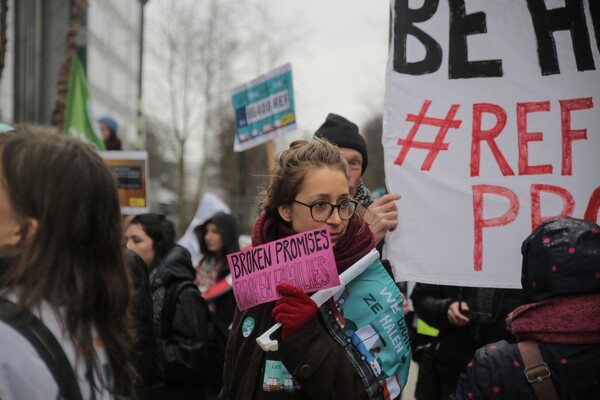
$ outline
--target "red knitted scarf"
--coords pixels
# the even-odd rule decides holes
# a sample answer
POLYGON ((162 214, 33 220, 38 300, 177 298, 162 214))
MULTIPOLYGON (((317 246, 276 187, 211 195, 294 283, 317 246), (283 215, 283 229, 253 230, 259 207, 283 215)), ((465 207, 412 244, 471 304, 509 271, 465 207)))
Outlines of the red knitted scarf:
POLYGON ((527 304, 516 308, 507 318, 508 329, 513 332, 518 340, 533 339, 548 343, 555 343, 570 344, 577 343, 581 344, 600 343, 600 294, 588 294, 590 295, 563 296, 552 298, 535 303, 527 304))
MULTIPOLYGON (((369 252, 375 245, 375 238, 373 234, 366 224, 363 225, 357 217, 353 216, 349 221, 348 227, 344 235, 333 248, 338 273, 341 273, 369 252)), ((286 237, 297 233, 292 230, 288 223, 283 220, 279 215, 268 215, 263 211, 253 229, 252 236, 252 245, 255 246, 286 237)))

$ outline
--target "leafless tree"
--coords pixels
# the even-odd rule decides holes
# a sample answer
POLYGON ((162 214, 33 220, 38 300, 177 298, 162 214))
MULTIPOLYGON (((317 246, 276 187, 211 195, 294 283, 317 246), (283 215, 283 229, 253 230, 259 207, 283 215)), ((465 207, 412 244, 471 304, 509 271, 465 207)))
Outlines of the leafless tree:
POLYGON ((241 48, 244 52, 243 57, 246 72, 253 78, 287 62, 287 58, 291 52, 302 51, 303 40, 307 33, 306 29, 292 20, 284 18, 271 4, 267 4, 259 0, 252 0, 246 6, 243 13, 248 16, 241 23, 246 34, 245 39, 241 48))
POLYGON ((149 167, 149 178, 152 180, 160 180, 163 172, 164 165, 166 161, 163 135, 159 134, 163 130, 158 122, 154 120, 150 120, 146 125, 145 134, 145 149, 148 153, 149 167))
POLYGON ((258 201, 257 196, 258 192, 265 183, 268 172, 268 167, 266 162, 267 152, 265 146, 258 146, 242 152, 232 152, 235 133, 235 123, 233 114, 229 113, 228 117, 223 119, 223 124, 217 134, 221 140, 216 141, 217 145, 210 157, 210 162, 217 167, 213 176, 209 176, 207 184, 219 184, 224 194, 224 199, 230 206, 233 214, 238 220, 242 233, 249 233, 258 216, 258 201))
POLYGON ((197 207, 206 186, 207 173, 214 164, 210 159, 211 151, 216 147, 214 143, 222 126, 227 124, 231 114, 230 94, 233 77, 233 68, 239 53, 241 32, 237 30, 240 11, 244 6, 244 2, 225 2, 218 0, 208 0, 205 9, 204 21, 201 36, 197 38, 197 43, 200 53, 200 60, 197 71, 199 84, 203 92, 203 116, 201 138, 202 148, 204 153, 201 162, 198 185, 194 198, 194 206, 197 207))
MULTIPOLYGON (((216 135, 211 135, 212 141, 217 144, 210 153, 210 163, 218 168, 212 178, 225 191, 227 200, 239 221, 243 232, 250 232, 258 214, 258 205, 257 196, 261 188, 265 184, 268 171, 267 149, 263 145, 238 153, 233 152, 233 143, 235 135, 235 122, 229 96, 225 106, 221 105, 217 124, 215 131, 216 135)), ((250 1, 241 7, 241 13, 247 17, 239 21, 245 34, 241 39, 235 62, 237 83, 244 83, 285 63, 289 54, 302 46, 303 29, 292 21, 283 19, 265 4, 260 1, 250 1), (249 78, 240 80, 244 76, 249 78)), ((231 82, 227 82, 230 86, 222 88, 229 94, 232 87, 231 82)), ((210 178, 203 181, 209 186, 212 182, 210 178)))
MULTIPOLYGON (((171 120, 169 130, 164 136, 168 154, 178 163, 178 225, 181 232, 187 225, 187 218, 191 216, 205 190, 214 190, 214 181, 224 197, 231 201, 240 196, 251 196, 244 190, 232 187, 226 192, 226 177, 233 167, 231 163, 224 167, 223 160, 233 160, 233 141, 235 130, 232 124, 231 89, 238 84, 245 82, 285 62, 286 51, 291 51, 292 40, 285 39, 291 25, 279 20, 256 0, 245 0, 234 2, 218 0, 156 0, 148 3, 148 41, 146 47, 149 58, 145 64, 148 69, 146 75, 145 103, 148 118, 171 120), (185 185, 186 161, 199 161, 198 179, 192 199, 190 187, 185 185), (190 212, 187 216, 184 201, 187 197, 190 212), (223 143, 231 143, 226 148, 223 143), (246 79, 240 78, 245 73, 246 79)), ((255 164, 268 165, 261 149, 251 153, 261 155, 258 159, 239 155, 243 163, 238 165, 240 173, 252 174, 261 168, 255 164)), ((256 186, 247 192, 255 192, 256 186)))
POLYGON ((200 34, 199 18, 200 12, 197 2, 162 1, 155 5, 159 8, 154 14, 149 14, 148 28, 149 42, 146 47, 151 58, 148 63, 154 68, 149 68, 148 79, 154 83, 147 92, 151 97, 148 107, 150 118, 167 121, 169 127, 163 138, 169 154, 177 161, 177 225, 181 233, 186 228, 185 195, 186 155, 186 145, 197 124, 201 102, 195 78, 195 70, 199 60, 195 42, 200 34))

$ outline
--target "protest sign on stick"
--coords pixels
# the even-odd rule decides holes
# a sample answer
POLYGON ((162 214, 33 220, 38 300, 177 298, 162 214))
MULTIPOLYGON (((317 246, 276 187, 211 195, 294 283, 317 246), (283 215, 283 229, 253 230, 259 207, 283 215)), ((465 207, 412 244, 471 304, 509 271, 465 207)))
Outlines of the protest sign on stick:
POLYGON ((249 248, 227 255, 228 262, 232 276, 232 284, 238 308, 242 310, 264 303, 275 300, 280 297, 276 290, 277 284, 282 283, 290 284, 299 288, 306 292, 313 292, 331 287, 339 286, 340 282, 333 252, 333 247, 328 229, 323 228, 304 232, 258 246, 249 248))
POLYGON ((236 128, 234 144, 234 151, 239 152, 273 140, 274 138, 296 129, 296 118, 291 64, 289 63, 263 74, 249 82, 232 89, 232 101, 236 122, 236 128))

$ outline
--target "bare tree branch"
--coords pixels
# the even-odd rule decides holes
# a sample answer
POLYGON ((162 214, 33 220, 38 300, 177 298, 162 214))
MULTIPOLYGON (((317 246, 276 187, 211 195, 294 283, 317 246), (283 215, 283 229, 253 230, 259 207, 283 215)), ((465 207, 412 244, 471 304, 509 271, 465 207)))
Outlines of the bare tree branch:
MULTIPOLYGON (((221 162, 224 158, 233 160, 233 146, 220 147, 224 138, 230 144, 236 127, 232 124, 231 89, 242 81, 234 79, 240 71, 254 65, 265 63, 272 69, 277 61, 283 63, 286 52, 293 49, 286 33, 294 31, 289 21, 278 21, 274 15, 256 6, 261 3, 253 0, 242 0, 235 2, 227 2, 220 0, 155 0, 148 5, 159 11, 154 20, 148 20, 148 45, 144 47, 152 58, 146 65, 151 69, 145 76, 153 81, 152 87, 145 91, 148 115, 154 114, 156 119, 171 121, 169 132, 165 132, 164 139, 178 165, 178 225, 181 230, 186 227, 184 208, 185 191, 191 192, 183 183, 186 172, 186 152, 193 148, 193 162, 198 161, 199 169, 191 210, 196 208, 205 189, 209 187, 211 179, 218 184, 211 186, 226 189, 221 177, 227 165, 221 162), (257 49, 256 42, 270 42, 257 49), (254 26, 258 20, 260 26, 254 26)), ((258 161, 245 157, 239 157, 240 164, 234 164, 243 174, 260 167, 253 164, 264 162, 262 155, 258 161)), ((237 180, 245 186, 255 184, 254 180, 237 180)), ((237 194, 245 196, 251 193, 245 189, 237 194)), ((256 69, 252 68, 251 77, 256 76, 256 69)), ((255 154, 263 154, 259 149, 255 154)))

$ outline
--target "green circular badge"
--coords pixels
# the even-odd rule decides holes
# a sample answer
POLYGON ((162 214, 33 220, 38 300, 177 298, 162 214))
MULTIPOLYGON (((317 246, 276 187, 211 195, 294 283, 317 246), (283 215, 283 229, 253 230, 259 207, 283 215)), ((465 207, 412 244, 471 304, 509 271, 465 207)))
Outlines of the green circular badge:
POLYGON ((255 322, 253 318, 252 317, 248 317, 243 321, 242 328, 242 334, 244 337, 248 337, 252 332, 253 331, 255 326, 255 322))

